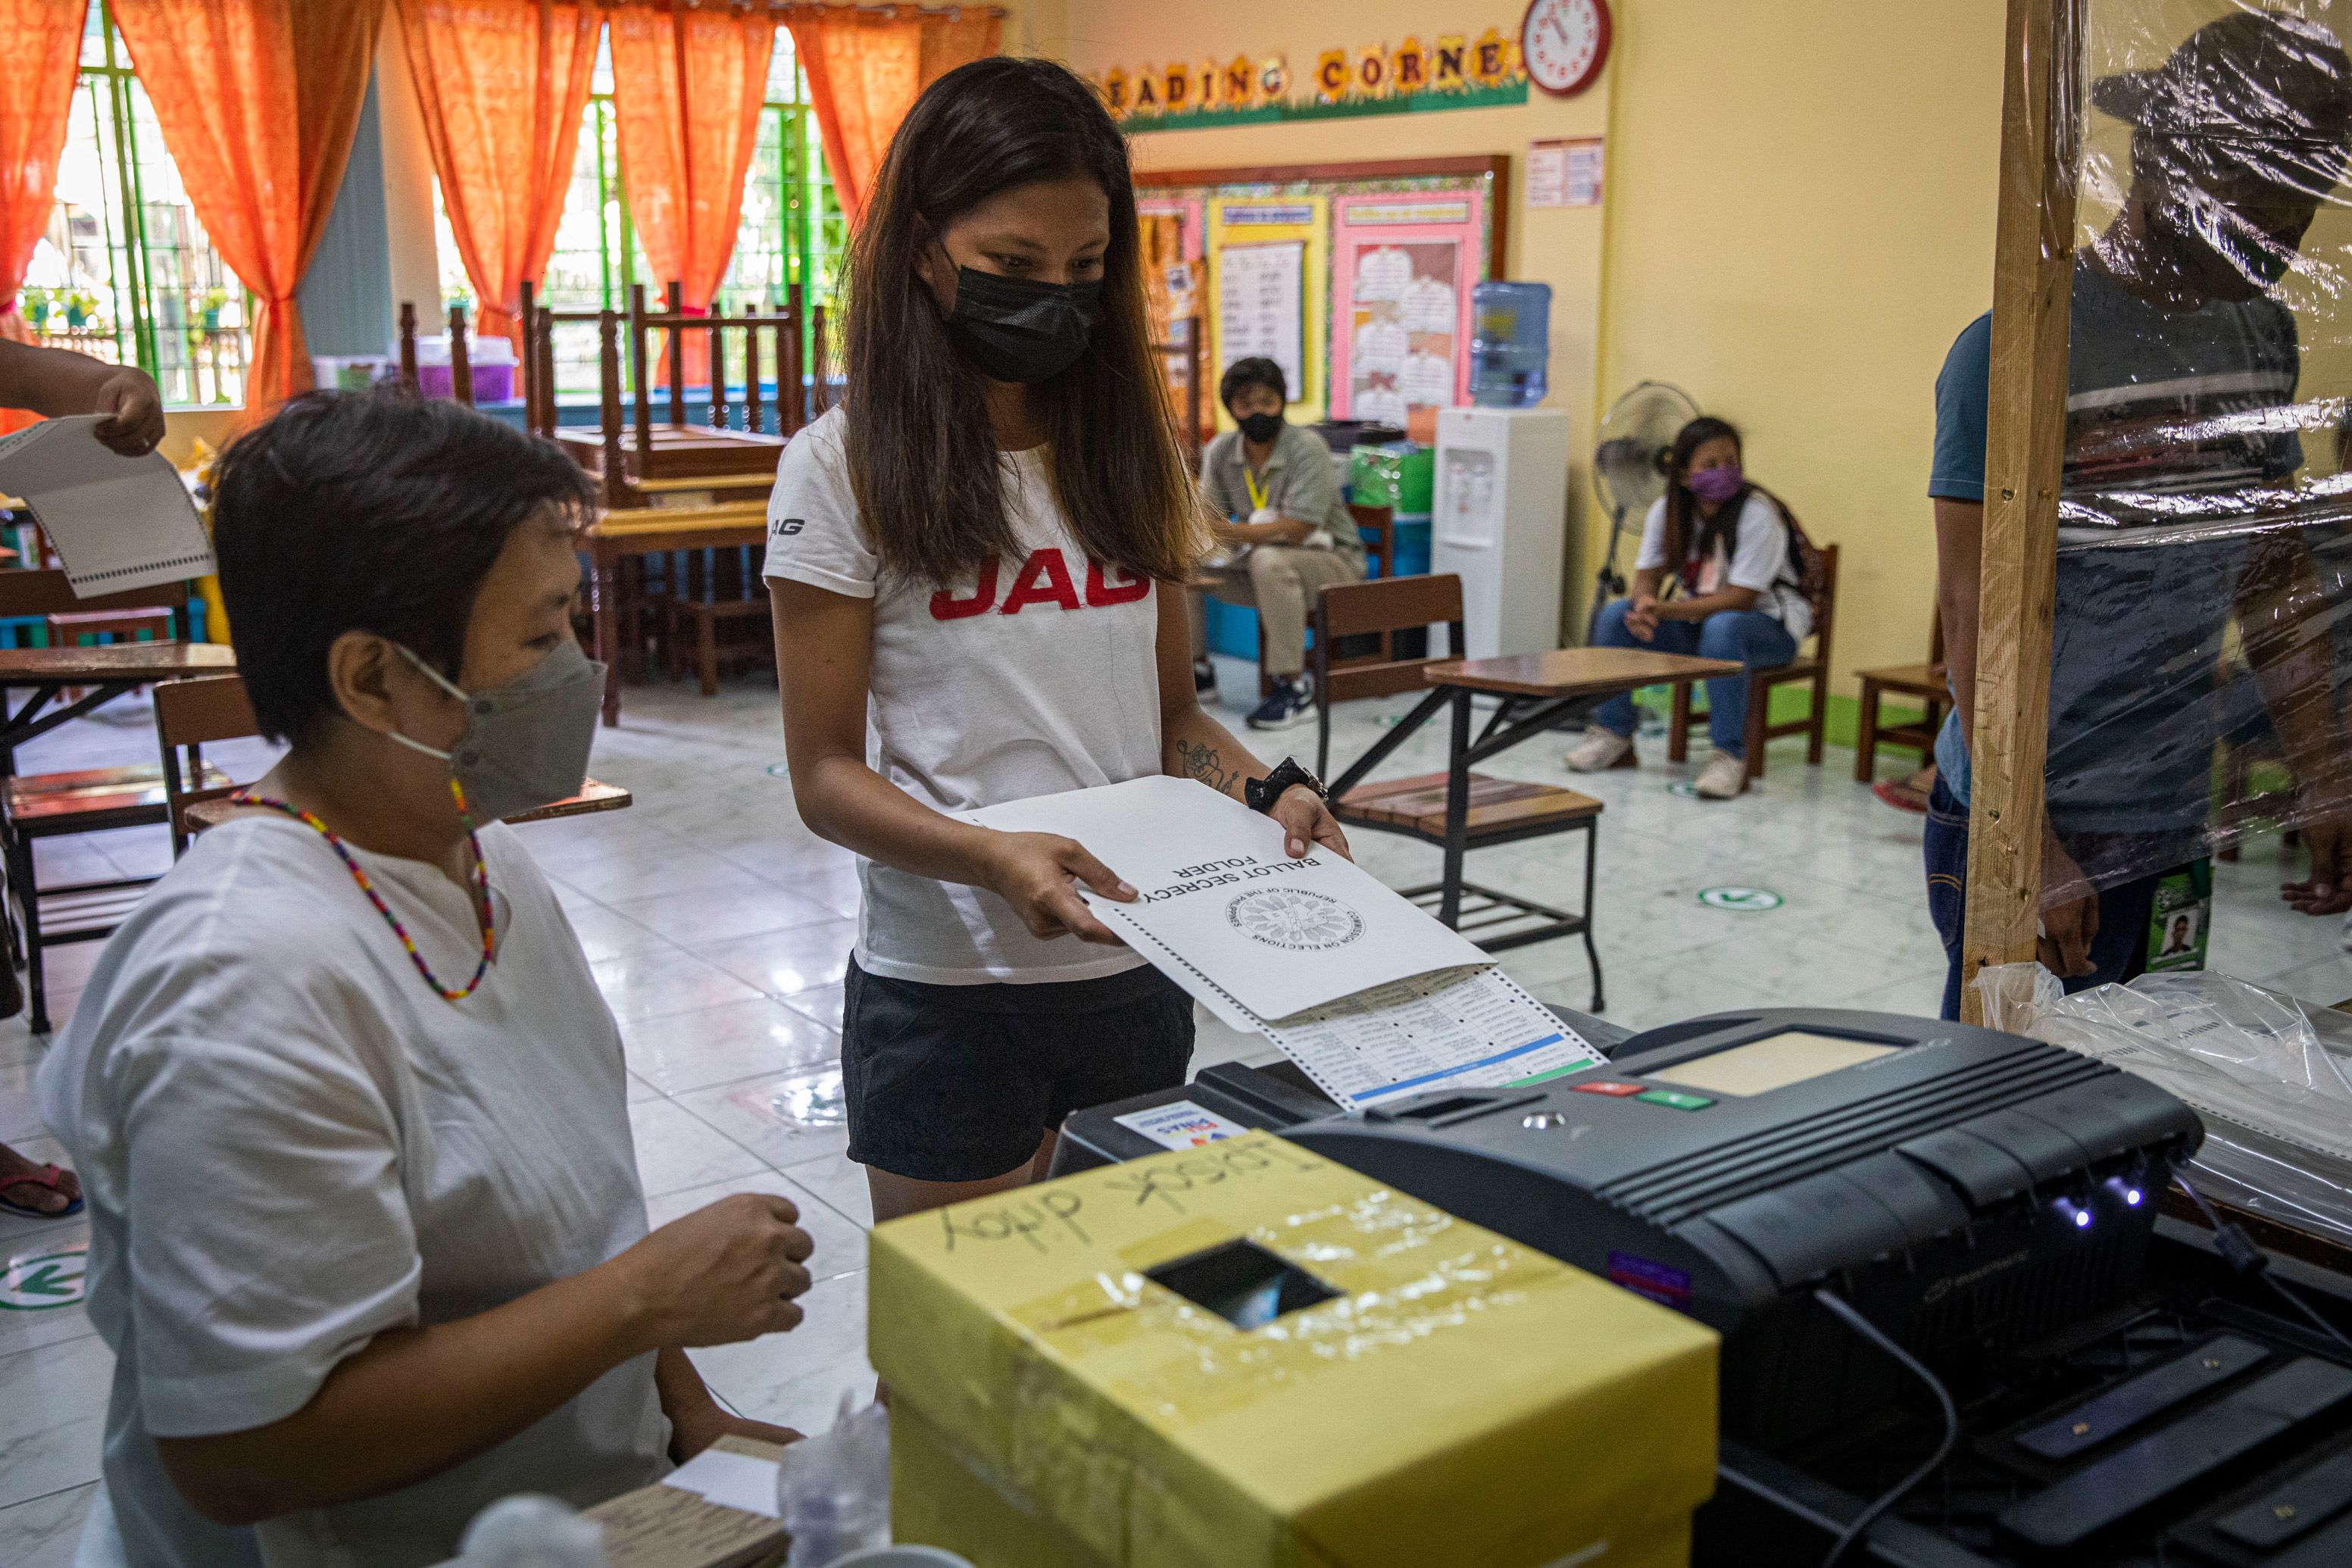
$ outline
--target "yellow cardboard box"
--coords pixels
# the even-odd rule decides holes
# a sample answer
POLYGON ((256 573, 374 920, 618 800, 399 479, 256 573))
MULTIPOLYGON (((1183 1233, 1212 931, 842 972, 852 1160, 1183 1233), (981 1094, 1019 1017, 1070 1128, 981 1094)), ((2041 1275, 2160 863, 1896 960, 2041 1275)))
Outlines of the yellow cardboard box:
POLYGON ((869 1344, 892 1398, 895 1533, 962 1552, 982 1568, 1538 1568, 1568 1562, 1612 1568, 1661 1568, 1687 1561, 1689 1515, 1714 1484, 1717 1336, 1695 1322, 1270 1136, 1255 1135, 1099 1170, 884 1225, 873 1232, 869 1344), (1156 1270, 1248 1322, 1283 1290, 1281 1313, 1247 1329, 1149 1276, 1156 1270), (1326 1299, 1299 1279, 1228 1289, 1254 1263, 1262 1274, 1290 1265, 1333 1292, 1326 1299))

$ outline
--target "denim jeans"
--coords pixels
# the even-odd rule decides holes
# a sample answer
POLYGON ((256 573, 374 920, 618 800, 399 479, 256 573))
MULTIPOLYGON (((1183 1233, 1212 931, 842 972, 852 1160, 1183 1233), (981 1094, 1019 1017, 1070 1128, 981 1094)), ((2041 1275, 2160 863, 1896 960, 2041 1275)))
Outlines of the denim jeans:
MULTIPOLYGON (((1778 620, 1758 612, 1719 612, 1700 622, 1660 619, 1650 642, 1641 642, 1624 628, 1630 600, 1618 600, 1605 606, 1599 618, 1594 646, 1633 648, 1740 662, 1749 669, 1771 668, 1792 662, 1798 645, 1778 620)), ((1744 757, 1748 683, 1744 676, 1706 681, 1710 738, 1717 752, 1744 757)), ((1612 699, 1596 710, 1595 721, 1612 732, 1630 738, 1637 726, 1631 693, 1612 699)))
MULTIPOLYGON (((1948 956, 1948 973, 1940 1016, 1948 1021, 1959 1017, 1969 815, 1939 776, 1930 795, 1923 843, 1929 913, 1948 956)), ((2105 889, 2098 894, 2098 929, 2089 947, 2092 973, 2063 980, 2069 994, 2102 984, 2128 981, 2145 971, 2148 931, 2157 884, 2174 868, 2168 868, 2105 889)))

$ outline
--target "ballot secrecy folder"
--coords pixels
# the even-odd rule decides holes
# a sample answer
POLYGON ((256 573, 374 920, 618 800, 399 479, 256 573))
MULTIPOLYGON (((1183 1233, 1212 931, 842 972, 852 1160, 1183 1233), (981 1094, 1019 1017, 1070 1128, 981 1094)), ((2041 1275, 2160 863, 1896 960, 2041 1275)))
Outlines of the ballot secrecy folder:
POLYGON ((211 545, 184 481, 159 450, 127 458, 100 444, 93 431, 105 416, 91 415, 47 419, 0 438, 0 497, 16 497, 32 514, 62 563, 73 594, 85 598, 211 574, 215 569, 211 545))
POLYGON ((1358 1110, 1402 1095, 1443 1088, 1491 1087, 1557 1076, 1601 1061, 1600 1053, 1496 968, 1489 955, 1344 858, 1318 846, 1297 858, 1287 855, 1281 825, 1197 781, 1156 775, 1089 789, 1012 802, 964 814, 971 822, 1004 831, 1050 832, 1076 839, 1139 891, 1133 902, 1087 894, 1088 905, 1112 929, 1232 1027, 1267 1036, 1338 1104, 1358 1110))

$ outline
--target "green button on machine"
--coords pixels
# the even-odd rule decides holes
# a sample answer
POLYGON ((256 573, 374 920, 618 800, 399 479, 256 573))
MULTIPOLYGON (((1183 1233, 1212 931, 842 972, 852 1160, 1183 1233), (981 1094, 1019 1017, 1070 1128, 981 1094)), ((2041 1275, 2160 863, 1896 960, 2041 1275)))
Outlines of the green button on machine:
POLYGON ((1686 1111, 1696 1111, 1711 1106, 1716 1102, 1710 1097, 1666 1089, 1651 1089, 1635 1097, 1638 1100, 1686 1111))

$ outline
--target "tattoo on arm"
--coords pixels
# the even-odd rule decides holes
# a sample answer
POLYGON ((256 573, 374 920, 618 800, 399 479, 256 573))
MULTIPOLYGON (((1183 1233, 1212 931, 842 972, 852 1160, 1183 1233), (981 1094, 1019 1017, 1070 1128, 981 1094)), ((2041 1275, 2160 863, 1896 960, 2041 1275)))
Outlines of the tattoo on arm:
POLYGON ((1199 780, 1224 794, 1238 795, 1245 775, 1238 771, 1223 768, 1220 750, 1205 743, 1190 742, 1180 739, 1172 742, 1184 776, 1199 780))

